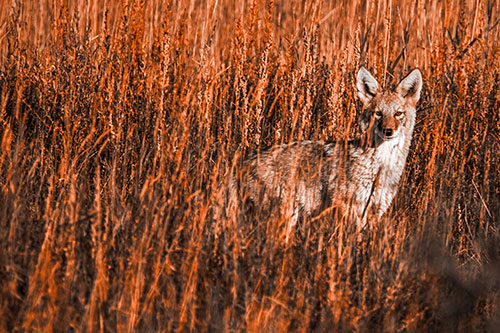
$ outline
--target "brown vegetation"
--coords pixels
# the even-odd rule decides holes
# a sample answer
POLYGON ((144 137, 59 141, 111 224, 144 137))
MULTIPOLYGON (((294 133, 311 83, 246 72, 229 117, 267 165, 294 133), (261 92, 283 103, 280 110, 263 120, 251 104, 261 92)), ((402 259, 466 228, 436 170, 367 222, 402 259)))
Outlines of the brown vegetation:
POLYGON ((500 255, 499 251, 500 189, 500 4, 493 0, 403 1, 195 1, 34 1, 0 2, 0 331, 248 330, 302 331, 377 330, 493 330, 500 321, 500 255), (356 135, 360 104, 356 99, 355 74, 362 64, 387 86, 417 66, 423 73, 424 83, 410 155, 396 199, 385 217, 363 235, 330 217, 302 221, 287 245, 282 236, 283 219, 276 211, 258 215, 243 211, 233 219, 214 221, 210 205, 223 199, 223 183, 238 157, 260 147, 303 139, 319 140, 344 139, 356 135))

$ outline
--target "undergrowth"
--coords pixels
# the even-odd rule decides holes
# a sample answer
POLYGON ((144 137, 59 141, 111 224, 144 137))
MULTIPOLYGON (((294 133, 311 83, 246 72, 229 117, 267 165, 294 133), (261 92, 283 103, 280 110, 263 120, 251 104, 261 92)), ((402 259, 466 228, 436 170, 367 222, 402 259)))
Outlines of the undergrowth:
POLYGON ((500 325, 499 303, 500 137, 500 4, 495 1, 301 1, 108 1, 72 2, 44 0, 37 3, 14 0, 0 4, 0 319, 0 331, 170 331, 174 330, 317 331, 489 331, 500 325), (224 199, 224 183, 243 155, 267 146, 301 140, 341 140, 357 136, 360 105, 356 97, 355 72, 364 65, 388 88, 417 66, 425 77, 410 154, 396 198, 387 214, 363 234, 329 217, 305 220, 287 244, 279 232, 284 220, 276 211, 264 215, 238 211, 235 219, 215 220, 212 207, 224 199))

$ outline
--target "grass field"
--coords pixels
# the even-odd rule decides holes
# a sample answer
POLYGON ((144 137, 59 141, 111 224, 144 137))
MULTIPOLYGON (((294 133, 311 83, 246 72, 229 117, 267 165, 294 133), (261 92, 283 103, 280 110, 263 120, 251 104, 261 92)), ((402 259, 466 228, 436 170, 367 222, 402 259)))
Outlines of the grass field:
POLYGON ((0 1, 0 331, 386 331, 493 331, 500 326, 500 3, 493 0, 403 1, 263 1, 196 0, 188 1, 26 1, 0 1), (424 81, 411 150, 396 199, 385 216, 360 235, 353 226, 328 216, 304 220, 287 244, 282 237, 283 218, 277 210, 268 214, 241 214, 239 219, 214 220, 211 208, 224 199, 224 184, 238 157, 262 147, 300 140, 343 140, 357 136, 361 104, 357 98, 355 78, 359 66, 366 66, 386 88, 394 85, 413 68, 421 69, 424 81))

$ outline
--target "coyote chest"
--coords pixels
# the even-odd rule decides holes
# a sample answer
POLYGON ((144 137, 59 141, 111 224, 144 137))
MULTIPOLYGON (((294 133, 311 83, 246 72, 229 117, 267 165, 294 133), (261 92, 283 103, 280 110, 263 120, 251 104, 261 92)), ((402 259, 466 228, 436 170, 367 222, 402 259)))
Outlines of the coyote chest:
POLYGON ((384 142, 377 148, 365 148, 351 147, 353 156, 352 160, 353 166, 350 170, 350 176, 347 182, 346 189, 342 192, 343 201, 348 203, 349 208, 351 208, 350 215, 362 221, 363 225, 368 214, 375 215, 381 217, 390 205, 397 191, 398 186, 404 167, 408 152, 410 141, 403 138, 384 142))

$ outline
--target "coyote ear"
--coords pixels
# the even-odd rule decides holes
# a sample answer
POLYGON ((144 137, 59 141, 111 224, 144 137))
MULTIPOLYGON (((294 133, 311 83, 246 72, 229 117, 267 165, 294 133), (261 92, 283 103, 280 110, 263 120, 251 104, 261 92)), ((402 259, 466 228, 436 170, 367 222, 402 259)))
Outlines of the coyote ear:
POLYGON ((420 94, 422 86, 422 76, 419 70, 415 69, 407 76, 400 82, 396 90, 400 96, 413 106, 415 106, 420 98, 420 94))
POLYGON ((363 67, 361 67, 358 72, 357 76, 357 80, 358 96, 366 106, 377 93, 379 89, 379 85, 377 81, 370 73, 370 72, 363 67))

